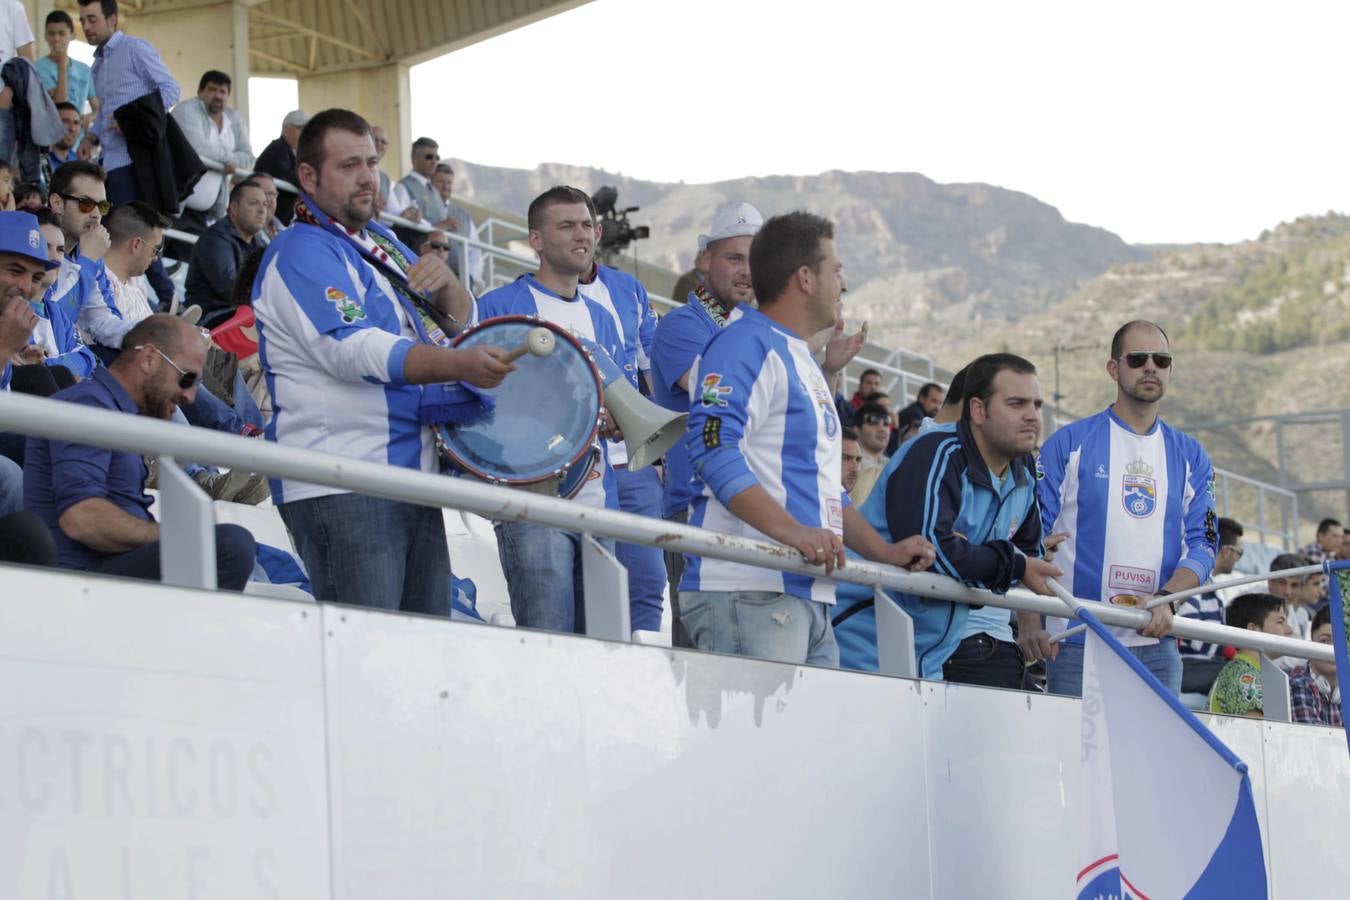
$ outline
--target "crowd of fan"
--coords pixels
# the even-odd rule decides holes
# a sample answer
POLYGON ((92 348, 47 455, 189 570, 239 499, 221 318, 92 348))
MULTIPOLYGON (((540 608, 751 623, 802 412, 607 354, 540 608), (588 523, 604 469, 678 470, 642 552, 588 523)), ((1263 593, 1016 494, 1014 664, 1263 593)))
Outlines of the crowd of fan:
MULTIPOLYGON (((1152 322, 1128 322, 1115 333, 1107 369, 1119 391, 1113 407, 1042 440, 1041 396, 1034 365, 1011 353, 983 355, 958 372, 947 389, 928 382, 897 412, 877 370, 864 370, 851 400, 841 388, 867 333, 844 334, 841 297, 847 288, 831 222, 803 212, 765 219, 747 202, 712 210, 684 305, 659 320, 638 280, 595 261, 599 222, 588 194, 565 186, 543 192, 528 209, 529 241, 540 258, 539 272, 485 293, 478 250, 448 237, 478 238, 472 216, 452 201, 453 172, 427 137, 412 143, 410 175, 395 183, 377 167, 389 147, 383 130, 344 110, 287 114, 280 133, 255 160, 225 72, 207 71, 186 101, 152 45, 119 32, 115 0, 81 2, 83 35, 98 48, 93 71, 67 57, 75 23, 59 10, 46 19, 47 56, 36 62, 43 97, 0 111, 0 351, 4 389, 341 454, 370 443, 368 458, 425 470, 438 468, 419 409, 426 385, 456 380, 492 388, 515 368, 492 348, 452 349, 448 338, 465 324, 510 313, 540 316, 596 342, 655 403, 690 415, 688 435, 655 470, 629 470, 619 431, 609 422, 596 476, 573 501, 789 544, 823 572, 797 575, 604 540, 628 570, 633 629, 659 630, 668 585, 676 646, 875 671, 878 653, 873 593, 823 578, 855 557, 939 573, 1000 594, 1018 585, 1048 595, 1054 577, 1080 598, 1129 606, 1227 576, 1242 554, 1241 525, 1215 515, 1209 459, 1197 442, 1161 421, 1156 410, 1173 370, 1167 334, 1152 322), (169 227, 195 235, 181 304, 161 260, 169 227), (43 132, 44 110, 60 123, 43 132)), ((159 534, 145 490, 160 476, 141 457, 61 441, 0 434, 0 552, 6 559, 150 579, 159 578, 159 534)), ((453 583, 439 511, 277 481, 270 491, 321 600, 446 614, 453 583)), ((1211 591, 1151 608, 1149 626, 1121 638, 1166 687, 1220 713, 1261 714, 1261 664, 1255 653, 1170 637, 1173 613, 1330 643, 1324 575, 1270 579, 1265 593, 1211 591)), ((1052 639, 1053 624, 1033 615, 890 592, 915 622, 915 653, 921 676, 1025 690, 1043 673, 1052 692, 1081 693, 1082 641, 1052 639)), ((584 593, 578 537, 522 521, 495 525, 514 616, 518 626, 584 632, 584 593)), ((1340 725, 1335 666, 1285 659, 1295 720, 1340 725)), ((238 591, 254 575, 259 549, 247 530, 222 524, 216 531, 218 584, 238 591)), ((215 498, 258 503, 270 493, 262 476, 187 464, 184 469, 215 498)), ((1348 557, 1339 523, 1327 520, 1304 553, 1276 558, 1275 571, 1348 557)), ((13 19, 4 60, 34 56, 13 19)))

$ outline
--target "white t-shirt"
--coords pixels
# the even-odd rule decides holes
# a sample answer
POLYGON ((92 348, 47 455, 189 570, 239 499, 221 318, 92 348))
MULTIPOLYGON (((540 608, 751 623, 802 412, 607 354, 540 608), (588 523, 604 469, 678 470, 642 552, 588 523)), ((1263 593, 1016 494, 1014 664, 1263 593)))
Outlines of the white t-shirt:
POLYGON ((34 38, 25 8, 21 0, 0 0, 0 65, 17 55, 17 48, 34 43, 34 38))

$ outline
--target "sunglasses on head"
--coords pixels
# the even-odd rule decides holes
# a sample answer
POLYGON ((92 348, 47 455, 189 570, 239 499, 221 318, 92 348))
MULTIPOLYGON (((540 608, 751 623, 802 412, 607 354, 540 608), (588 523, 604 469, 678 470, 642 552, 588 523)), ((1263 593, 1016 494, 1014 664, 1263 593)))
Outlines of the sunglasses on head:
POLYGON ((77 203, 79 211, 86 214, 92 212, 96 207, 101 215, 107 215, 111 208, 111 203, 106 200, 99 200, 86 196, 68 196, 63 199, 69 202, 73 202, 77 203))
POLYGON ((178 372, 180 376, 177 382, 180 389, 185 391, 191 389, 197 382, 200 376, 198 372, 185 370, 176 364, 172 359, 153 344, 135 345, 132 350, 138 351, 147 346, 154 350, 164 360, 178 372))
POLYGON ((1141 368, 1148 362, 1150 356, 1156 368, 1163 369, 1169 368, 1172 363, 1172 354, 1164 352, 1135 352, 1125 354, 1118 359, 1124 360, 1130 368, 1136 369, 1141 368))

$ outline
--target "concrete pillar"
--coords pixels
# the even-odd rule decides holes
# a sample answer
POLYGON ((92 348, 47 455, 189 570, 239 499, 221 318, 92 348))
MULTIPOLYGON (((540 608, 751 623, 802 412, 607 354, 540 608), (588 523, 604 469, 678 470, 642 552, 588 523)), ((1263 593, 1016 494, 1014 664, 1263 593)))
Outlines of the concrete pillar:
POLYGON ((409 148, 413 138, 411 134, 411 107, 409 66, 397 63, 377 67, 310 75, 298 75, 299 107, 311 115, 323 109, 335 107, 350 109, 365 117, 371 124, 384 126, 390 140, 390 147, 381 165, 395 181, 410 169, 409 148))
POLYGON ((250 76, 248 10, 242 2, 222 2, 176 7, 162 11, 137 12, 127 4, 119 4, 119 27, 127 33, 147 40, 157 49, 168 68, 178 82, 184 99, 196 96, 199 78, 207 69, 223 71, 232 77, 231 104, 248 120, 248 81, 250 76))

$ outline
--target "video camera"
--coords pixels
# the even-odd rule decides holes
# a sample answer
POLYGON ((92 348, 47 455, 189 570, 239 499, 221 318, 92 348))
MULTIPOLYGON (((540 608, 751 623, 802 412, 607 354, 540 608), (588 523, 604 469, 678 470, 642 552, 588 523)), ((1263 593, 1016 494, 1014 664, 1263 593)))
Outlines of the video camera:
POLYGON ((649 238, 651 229, 647 226, 632 226, 628 217, 630 213, 637 212, 640 208, 636 206, 617 209, 618 191, 614 186, 604 186, 597 190, 591 199, 599 219, 601 234, 597 248, 597 255, 607 264, 620 255, 635 240, 649 238))

